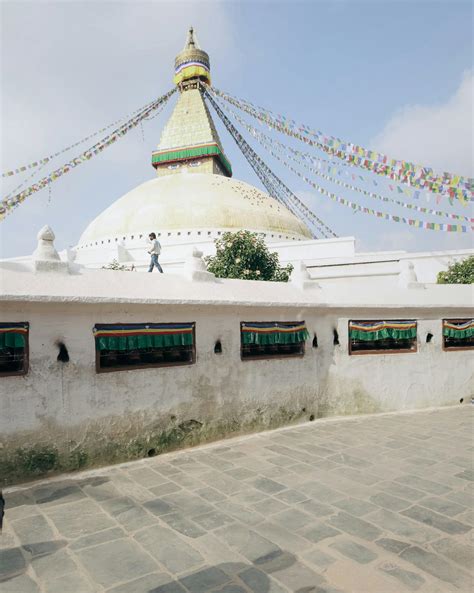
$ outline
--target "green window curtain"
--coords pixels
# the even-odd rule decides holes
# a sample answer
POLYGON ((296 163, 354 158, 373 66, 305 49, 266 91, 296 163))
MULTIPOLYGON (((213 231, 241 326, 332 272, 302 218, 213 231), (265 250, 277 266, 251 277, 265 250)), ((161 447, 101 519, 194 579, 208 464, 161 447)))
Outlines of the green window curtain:
POLYGON ((276 344, 293 344, 303 342, 310 337, 304 322, 298 322, 293 324, 273 323, 263 323, 242 323, 241 328, 242 341, 244 345, 253 344, 259 345, 276 344))
POLYGON ((0 323, 0 349, 13 348, 25 348, 26 344, 26 339, 29 329, 28 323, 10 323, 6 322, 4 323, 0 323))
POLYGON ((113 350, 125 352, 129 351, 161 348, 177 346, 192 346, 194 341, 194 323, 186 324, 153 324, 107 325, 103 324, 95 326, 94 331, 96 346, 97 350, 113 350))
POLYGON ((368 341, 375 341, 389 339, 412 339, 417 337, 417 326, 415 321, 409 320, 407 321, 375 321, 367 322, 351 321, 349 324, 349 336, 351 340, 368 341))
POLYGON ((474 319, 465 319, 463 320, 443 320, 443 335, 446 337, 452 338, 460 340, 467 339, 474 337, 474 319))

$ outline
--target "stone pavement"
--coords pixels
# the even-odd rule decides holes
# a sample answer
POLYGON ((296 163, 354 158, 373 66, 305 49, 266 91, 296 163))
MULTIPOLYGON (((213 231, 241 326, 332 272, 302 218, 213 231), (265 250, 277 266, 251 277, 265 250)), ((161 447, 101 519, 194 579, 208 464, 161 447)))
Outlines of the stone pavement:
POLYGON ((319 421, 108 468, 43 481, 6 491, 6 523, 0 539, 0 593, 239 593, 410 593, 472 592, 473 548, 470 541, 473 522, 473 406, 466 405, 438 410, 319 421))

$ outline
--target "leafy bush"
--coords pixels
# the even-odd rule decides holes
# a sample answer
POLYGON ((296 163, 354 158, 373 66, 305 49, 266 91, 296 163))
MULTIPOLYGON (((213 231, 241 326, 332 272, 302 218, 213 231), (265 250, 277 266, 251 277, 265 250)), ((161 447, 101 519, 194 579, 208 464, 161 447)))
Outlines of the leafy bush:
POLYGON ((102 266, 102 269, 105 269, 117 271, 134 271, 134 266, 129 267, 121 264, 115 259, 113 259, 111 263, 107 264, 106 266, 102 266))
POLYGON ((474 256, 469 256, 468 258, 454 263, 449 266, 447 271, 442 271, 438 273, 437 280, 438 284, 474 284, 474 256))
POLYGON ((278 254, 275 252, 271 253, 263 239, 263 235, 246 231, 239 231, 235 233, 228 232, 224 233, 221 238, 216 240, 216 255, 204 257, 209 272, 215 273, 216 277, 240 279, 288 282, 293 268, 290 263, 285 267, 280 267, 278 254))

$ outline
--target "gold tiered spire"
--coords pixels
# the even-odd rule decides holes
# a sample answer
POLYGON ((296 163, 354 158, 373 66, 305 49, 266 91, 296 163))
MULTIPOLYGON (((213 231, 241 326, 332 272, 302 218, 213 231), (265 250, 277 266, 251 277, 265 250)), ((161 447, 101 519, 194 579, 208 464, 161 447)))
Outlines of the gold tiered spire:
POLYGON ((198 79, 210 84, 210 64, 209 55, 199 47, 194 35, 194 28, 190 27, 184 49, 175 57, 175 73, 174 80, 175 84, 179 85, 183 82, 192 79, 198 79))
POLYGON ((180 95, 172 114, 163 131, 156 151, 152 155, 152 164, 156 168, 158 176, 180 173, 183 169, 193 173, 208 173, 232 177, 231 165, 224 153, 220 139, 209 111, 203 99, 199 86, 200 82, 210 83, 209 55, 197 45, 192 26, 189 31, 184 49, 177 56, 175 62, 175 81, 180 91, 180 95))

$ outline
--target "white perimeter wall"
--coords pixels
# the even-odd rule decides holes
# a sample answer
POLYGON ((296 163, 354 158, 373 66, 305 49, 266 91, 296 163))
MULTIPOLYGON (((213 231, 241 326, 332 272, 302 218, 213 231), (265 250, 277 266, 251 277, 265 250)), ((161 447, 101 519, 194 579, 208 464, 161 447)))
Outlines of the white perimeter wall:
MULTIPOLYGON (((357 253, 355 249, 355 237, 347 237, 306 241, 273 239, 267 233, 266 241, 270 250, 277 252, 282 266, 291 263, 296 267, 302 261, 308 266, 311 276, 323 285, 343 282, 350 278, 361 280, 372 285, 385 286, 400 272, 400 262, 407 260, 412 261, 419 283, 436 283, 438 271, 447 270, 450 264, 474 254, 474 249, 413 253, 402 251, 357 253)), ((149 259, 145 238, 138 239, 138 235, 132 240, 122 239, 90 248, 82 248, 75 252, 71 251, 69 257, 74 257, 77 263, 93 268, 100 268, 115 260, 127 266, 133 265, 139 272, 148 269, 149 259)), ((214 240, 220 238, 222 232, 215 230, 199 232, 199 236, 194 230, 191 240, 187 235, 187 231, 180 232, 180 237, 159 237, 163 248, 160 260, 165 272, 177 272, 182 269, 193 248, 197 247, 206 255, 213 255, 215 251, 214 240)), ((67 252, 62 252, 62 258, 67 259, 67 252)))
POLYGON ((222 437, 227 431, 254 430, 316 416, 400 410, 455 404, 474 395, 472 351, 443 352, 442 347, 441 322, 443 310, 402 310, 326 310, 279 307, 194 306, 184 305, 4 303, 2 321, 28 321, 30 325, 30 369, 25 377, 0 377, 0 441, 4 451, 46 443, 101 452, 111 443, 129 443, 139 435, 154 434, 177 423, 195 420, 203 424, 203 439, 222 437), (197 362, 193 365, 96 374, 93 329, 94 323, 179 322, 196 321, 197 362), (283 358, 261 361, 241 361, 240 356, 240 321, 303 320, 311 333, 304 358, 283 358), (348 356, 348 319, 394 318, 418 318, 418 353, 348 356), (57 362, 57 340, 64 341, 69 352, 70 363, 57 362), (222 341, 223 353, 216 356, 213 345, 218 338, 222 341), (313 350, 311 343, 313 332, 317 332, 319 347, 313 350), (338 330, 340 346, 333 346, 333 328, 338 330), (428 331, 434 336, 430 344, 425 341, 428 331))

